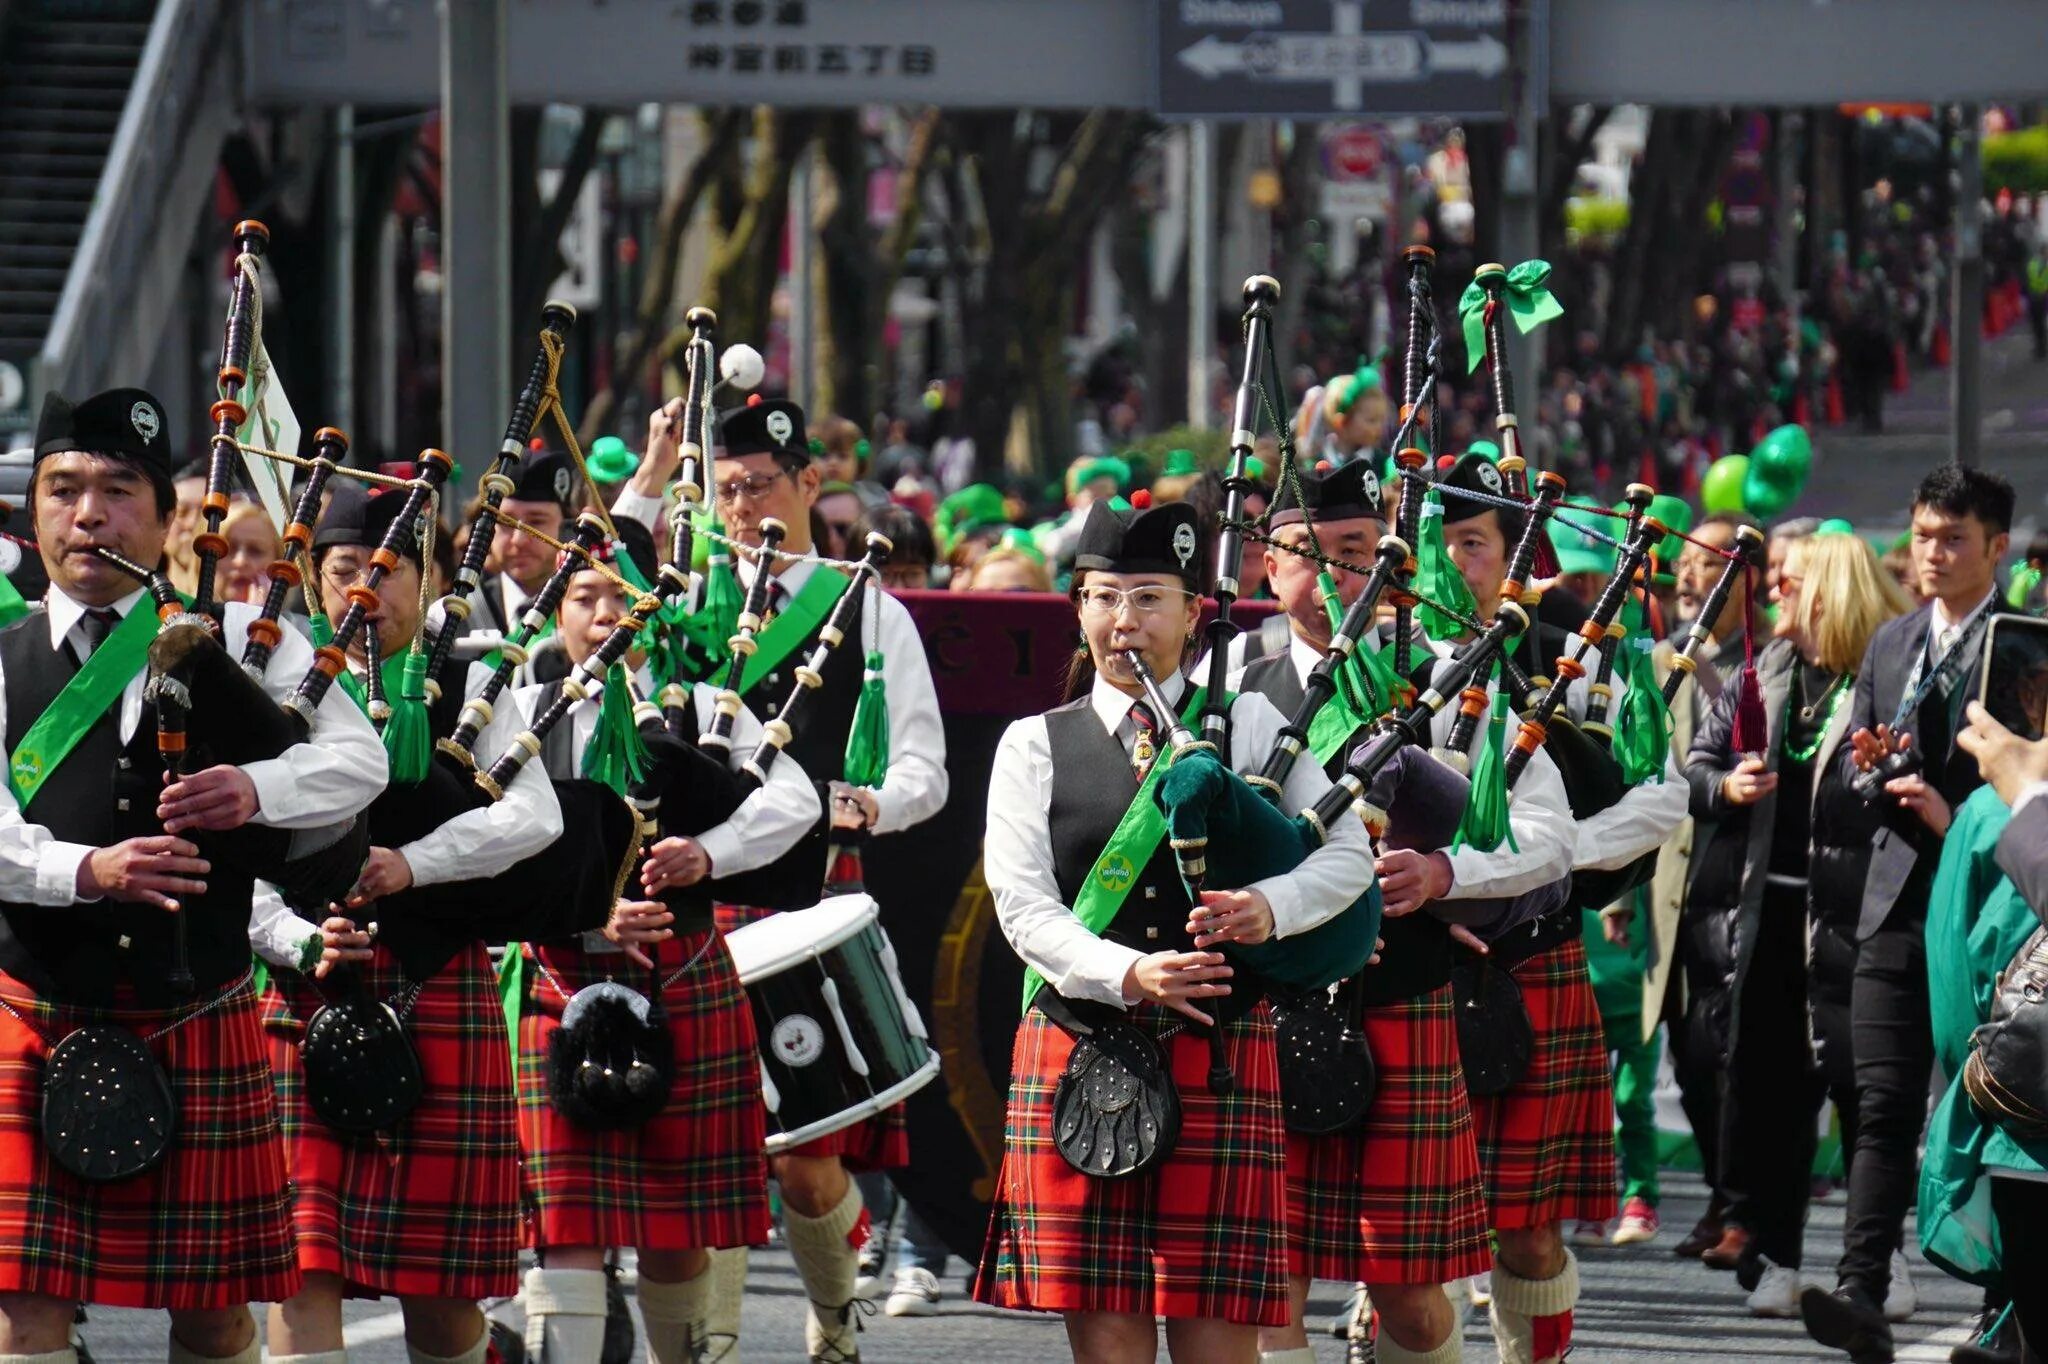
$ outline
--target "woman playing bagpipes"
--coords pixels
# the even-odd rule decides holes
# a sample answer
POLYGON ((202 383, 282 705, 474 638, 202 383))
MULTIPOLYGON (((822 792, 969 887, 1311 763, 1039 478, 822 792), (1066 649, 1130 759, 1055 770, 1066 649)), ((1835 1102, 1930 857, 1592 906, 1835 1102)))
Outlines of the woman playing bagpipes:
MULTIPOLYGON (((1493 1314, 1503 1360, 1558 1359, 1569 1346, 1572 1308, 1578 1297, 1577 1264, 1564 1245, 1559 1223, 1567 1219, 1606 1222, 1615 1212, 1612 1088, 1601 1021, 1586 964, 1576 905, 1561 904, 1556 911, 1492 937, 1492 965, 1511 972, 1534 1035, 1525 1071, 1508 1089, 1473 1102, 1497 1242, 1493 1314)), ((1538 747, 1514 788, 1516 811, 1541 802, 1575 827, 1569 871, 1618 869, 1660 846, 1686 817, 1687 791, 1662 738, 1658 775, 1631 788, 1617 803, 1582 821, 1573 821, 1562 784, 1538 747)), ((1467 453, 1442 478, 1446 549, 1474 600, 1483 605, 1499 600, 1509 576, 1509 549, 1522 538, 1528 513, 1486 500, 1501 497, 1505 480, 1484 454, 1467 453)), ((1470 863, 1493 861, 1512 869, 1521 859, 1505 848, 1438 855, 1420 869, 1426 898, 1489 893, 1473 887, 1470 863)), ((1532 629, 1533 643, 1518 652, 1536 673, 1549 675, 1572 636, 1532 629)), ((1586 688, 1576 682, 1564 695, 1564 715, 1584 717, 1586 688)), ((1621 711, 1623 687, 1616 679, 1615 714, 1621 711)))
MULTIPOLYGON (((1285 1151, 1272 1020, 1258 989, 1219 949, 1299 933, 1340 915, 1372 886, 1364 828, 1345 820, 1291 872, 1191 901, 1153 802, 1154 773, 1166 767, 1165 735, 1177 717, 1153 714, 1129 654, 1138 655, 1167 703, 1194 714, 1187 677, 1199 607, 1195 511, 1177 502, 1132 514, 1094 506, 1078 541, 1074 590, 1084 642, 1067 705, 1012 725, 1000 743, 990 780, 984 868, 1004 933, 1027 964, 1025 1012, 1014 1047, 1007 1145, 974 1294, 986 1303, 1064 1313, 1074 1358, 1111 1364, 1155 1358, 1157 1316, 1176 1360, 1253 1361, 1259 1328, 1287 1322, 1285 1151), (1085 1151, 1060 1137, 1054 1108, 1100 1086, 1134 1085, 1145 1120, 1085 1151), (1080 1046, 1100 1064, 1080 1086, 1059 1084, 1080 1046), (1228 1074, 1217 1075, 1206 1031, 1220 1025, 1228 1074)), ((1238 697, 1229 705, 1234 759, 1253 767, 1272 745, 1283 720, 1263 697, 1238 697)), ((1330 786, 1313 764, 1299 764, 1286 782, 1284 808, 1311 806, 1330 786)))
MULTIPOLYGON (((1337 992, 1340 1006, 1354 1011, 1370 1056, 1375 1088, 1363 1114, 1337 1131, 1287 1132, 1292 1329, 1262 1332, 1263 1360, 1291 1364, 1313 1360, 1301 1320, 1315 1279, 1365 1284, 1374 1316, 1377 1357, 1387 1364, 1460 1359, 1462 1346, 1456 1318, 1441 1285, 1488 1270, 1487 1213, 1471 1108, 1459 1056, 1452 990, 1453 934, 1465 932, 1411 897, 1380 923, 1380 961, 1337 992)), ((1389 508, 1369 462, 1284 475, 1268 522, 1267 576, 1291 626, 1289 648, 1261 657, 1235 674, 1233 689, 1266 697, 1282 714, 1293 715, 1304 702, 1310 676, 1332 645, 1333 625, 1319 585, 1325 558, 1338 605, 1348 613, 1372 580, 1358 571, 1381 553, 1389 508)), ((1334 778, 1378 716, 1398 703, 1386 620, 1367 627, 1309 732, 1308 750, 1334 778)), ((1452 848, 1466 805, 1466 779, 1412 747, 1388 773, 1391 800, 1375 786, 1372 802, 1387 813, 1388 846, 1426 853, 1452 848)), ((1430 644, 1418 629, 1411 642, 1417 657, 1428 657, 1430 644)))
MULTIPOLYGON (((294 1292, 300 1280, 291 1249, 285 1162, 255 1001, 248 987, 252 874, 202 858, 197 842, 248 826, 306 829, 345 819, 367 805, 384 783, 385 759, 360 711, 339 697, 315 709, 309 736, 266 761, 213 766, 166 786, 147 657, 159 626, 139 584, 94 552, 108 549, 151 569, 161 565, 175 503, 164 408, 146 391, 108 390, 73 406, 52 393, 39 419, 28 500, 50 589, 41 607, 0 632, 0 720, 10 757, 7 789, 0 801, 0 1144, 0 1350, 44 1364, 73 1364, 72 1323, 80 1301, 170 1310, 169 1360, 256 1360, 259 1350, 246 1304, 294 1292), (67 1167, 40 1124, 59 1051, 95 1036, 126 1035, 162 1087, 165 1120, 133 1135, 150 1137, 155 1159, 123 1170, 106 1167, 107 1147, 71 1151, 67 1167)), ((313 659, 304 637, 284 627, 260 685, 280 702, 313 659)), ((257 611, 234 603, 220 608, 221 640, 239 658, 257 611)), ((89 1125, 119 1138, 132 1106, 89 1125)))
MULTIPOLYGON (((703 1357, 710 1287, 705 1250, 764 1242, 770 1226, 760 1161, 765 1129, 755 1024, 724 940, 713 925, 709 877, 763 867, 795 846, 819 819, 819 800, 808 778, 794 762, 783 761, 729 815, 665 808, 663 826, 702 831, 660 838, 603 930, 528 945, 508 975, 507 1008, 515 1017, 520 1134, 530 1243, 542 1259, 524 1278, 527 1354, 556 1364, 596 1364, 603 1349, 607 1308, 603 1257, 607 1248, 637 1248, 637 1296, 654 1364, 680 1364, 703 1357), (576 1058, 607 1053, 620 1074, 618 1054, 629 1047, 635 1063, 668 1070, 667 1085, 619 1096, 578 1083, 576 1058), (607 992, 646 1014, 636 1025, 666 1030, 666 1038, 635 1039, 635 1023, 594 1011, 607 992), (576 1009, 589 1018, 590 1043, 565 1035, 565 1009, 596 986, 576 1009)), ((558 782, 586 775, 625 787, 635 779, 653 779, 666 807, 683 807, 693 781, 705 786, 659 738, 650 755, 635 728, 633 695, 652 690, 636 653, 611 668, 599 706, 582 705, 544 738, 540 759, 558 782)), ((571 574, 558 610, 559 636, 571 667, 582 666, 628 614, 630 594, 612 574, 593 566, 571 574)), ((642 523, 620 519, 607 566, 647 585, 658 572, 654 542, 642 523)), ((562 682, 521 687, 512 700, 525 729, 554 703, 562 682)), ((758 719, 741 709, 728 756, 734 774, 762 737, 758 719)), ((687 713, 700 731, 712 723, 717 689, 699 682, 687 713)), ((694 748, 694 732, 676 738, 694 748)))
MULTIPOLYGON (((449 802, 422 816, 397 784, 370 809, 370 859, 328 939, 337 952, 361 960, 344 974, 394 1015, 410 1040, 418 1081, 413 1106, 393 1124, 366 1131, 341 1131, 310 1086, 300 1045, 336 992, 336 982, 280 973, 265 1018, 289 1144, 299 1262, 306 1286, 273 1309, 269 1346, 303 1364, 343 1364, 343 1295, 397 1295, 413 1357, 483 1364, 490 1344, 477 1299, 511 1296, 518 1288, 519 1190, 513 1083, 495 977, 486 949, 493 911, 462 904, 463 883, 500 873, 551 845, 563 831, 562 810, 544 770, 520 772, 493 804, 449 802)), ((347 664, 353 683, 397 708, 422 706, 417 677, 406 676, 422 612, 420 527, 432 525, 432 509, 414 525, 403 524, 408 498, 395 488, 367 495, 346 484, 337 490, 311 541, 320 595, 329 618, 341 620, 380 547, 395 551, 367 614, 372 630, 353 636, 347 664)), ((475 753, 486 764, 511 744, 517 728, 506 711, 485 726, 475 753)), ((450 694, 426 714, 388 720, 385 733, 411 722, 444 734, 462 698, 450 694)))

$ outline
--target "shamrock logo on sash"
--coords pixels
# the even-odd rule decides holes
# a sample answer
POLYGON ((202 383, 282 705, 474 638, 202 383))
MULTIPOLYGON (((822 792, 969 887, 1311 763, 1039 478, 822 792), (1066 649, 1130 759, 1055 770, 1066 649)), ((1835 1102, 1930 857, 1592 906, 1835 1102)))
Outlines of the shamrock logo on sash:
POLYGON ((1120 892, 1127 889, 1135 879, 1135 868, 1129 859, 1121 854, 1109 854, 1099 863, 1096 872, 1097 878, 1107 891, 1120 892))
POLYGON ((33 783, 41 774, 43 763, 41 756, 33 751, 24 751, 15 756, 11 765, 11 770, 17 784, 33 783))

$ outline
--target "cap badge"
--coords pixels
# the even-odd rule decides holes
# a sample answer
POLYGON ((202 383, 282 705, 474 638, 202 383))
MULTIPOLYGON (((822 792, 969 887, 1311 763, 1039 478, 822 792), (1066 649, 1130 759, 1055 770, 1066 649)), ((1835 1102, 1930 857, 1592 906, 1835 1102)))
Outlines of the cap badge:
POLYGON ((1499 493, 1502 489, 1502 478, 1496 466, 1489 462, 1482 462, 1478 467, 1477 473, 1480 480, 1490 492, 1499 493))
POLYGON ((570 469, 565 466, 557 468, 553 477, 553 487, 556 500, 565 502, 569 499, 573 485, 573 477, 570 469))
POLYGON ((145 442, 154 440, 161 428, 161 421, 158 413, 150 403, 138 400, 131 408, 130 416, 131 424, 145 442))
POLYGON ((1172 549, 1183 570, 1187 568, 1193 559, 1196 548, 1196 535, 1193 526, 1183 522, 1175 528, 1172 541, 1172 549))
POLYGON ((1361 491, 1367 505, 1376 510, 1381 506, 1381 486, 1378 478, 1372 471, 1368 470, 1363 473, 1361 480, 1361 491))
POLYGON ((788 444, 794 432, 794 424, 787 413, 778 410, 769 412, 765 419, 765 427, 770 437, 779 444, 788 444))

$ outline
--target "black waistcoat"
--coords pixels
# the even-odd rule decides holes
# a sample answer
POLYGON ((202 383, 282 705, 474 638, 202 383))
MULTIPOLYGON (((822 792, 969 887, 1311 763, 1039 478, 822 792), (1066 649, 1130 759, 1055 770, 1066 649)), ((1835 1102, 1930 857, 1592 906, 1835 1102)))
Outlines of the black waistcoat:
MULTIPOLYGON (((0 968, 51 997, 85 1003, 108 1003, 120 983, 132 985, 139 1003, 157 1008, 181 1002, 164 984, 173 954, 173 916, 155 907, 104 901, 66 906, 0 904, 0 968)), ((164 832, 155 812, 164 768, 157 750, 154 707, 145 702, 134 737, 124 746, 119 739, 119 697, 44 781, 22 813, 26 822, 47 827, 57 840, 99 847, 164 832)), ((249 966, 248 924, 253 882, 215 859, 204 895, 181 897, 190 965, 200 994, 232 980, 249 966)), ((7 749, 10 755, 78 670, 69 649, 50 650, 48 616, 35 612, 0 631, 0 668, 4 668, 7 749)), ((203 847, 204 834, 186 834, 203 847)))
MULTIPOLYGON (((782 756, 796 761, 818 790, 822 817, 796 846, 769 866, 719 881, 716 894, 721 900, 779 910, 808 908, 821 900, 828 859, 830 783, 844 778, 844 762, 864 673, 864 614, 870 604, 863 598, 854 603, 842 643, 830 651, 821 672, 822 686, 811 690, 801 702, 792 737, 782 756)), ((745 703, 764 722, 777 718, 789 702, 796 683, 795 669, 806 661, 817 642, 820 626, 745 692, 745 703)))
MULTIPOLYGON (((1065 904, 1073 905, 1095 870, 1103 851, 1139 788, 1129 755, 1117 738, 1104 729, 1085 696, 1045 714, 1054 778, 1048 821, 1055 879, 1065 904)), ((1133 883, 1114 919, 1099 936, 1143 952, 1196 950, 1185 929, 1191 904, 1168 840, 1163 837, 1144 866, 1132 869, 1133 883)), ((1244 1015, 1262 996, 1245 971, 1233 977, 1233 994, 1201 1004, 1205 1011, 1225 1021, 1244 1015)))
MULTIPOLYGON (((1424 910, 1397 918, 1383 918, 1379 935, 1385 944, 1379 965, 1367 967, 1358 987, 1361 1001, 1369 1005, 1388 1004, 1426 994, 1451 978, 1451 942, 1446 925, 1424 910)), ((1287 716, 1305 695, 1290 654, 1264 656, 1245 670, 1241 691, 1262 694, 1287 716)), ((1325 773, 1334 779, 1343 769, 1351 748, 1364 737, 1360 730, 1325 763, 1325 773)))

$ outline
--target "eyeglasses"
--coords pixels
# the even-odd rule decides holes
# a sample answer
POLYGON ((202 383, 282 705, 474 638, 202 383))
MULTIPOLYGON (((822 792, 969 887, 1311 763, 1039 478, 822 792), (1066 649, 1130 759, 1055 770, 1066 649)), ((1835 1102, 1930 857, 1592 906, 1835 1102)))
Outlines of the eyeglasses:
POLYGON ((729 506, 735 504, 743 493, 749 501, 761 499, 783 475, 779 472, 774 474, 751 474, 739 479, 718 482, 715 486, 715 495, 720 504, 729 506))
POLYGON ((1082 613, 1098 615, 1114 615, 1127 608, 1134 614, 1141 616, 1158 615, 1179 607, 1182 600, 1193 595, 1185 589, 1151 586, 1123 589, 1095 586, 1082 589, 1077 596, 1082 613))

